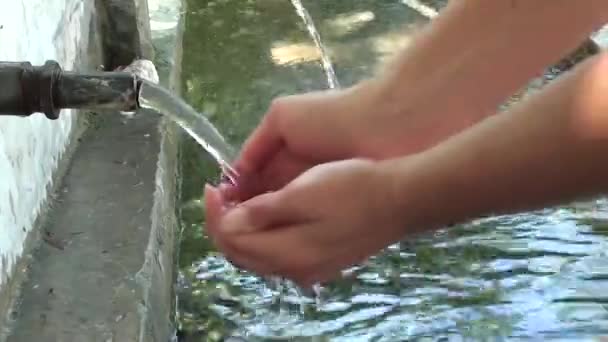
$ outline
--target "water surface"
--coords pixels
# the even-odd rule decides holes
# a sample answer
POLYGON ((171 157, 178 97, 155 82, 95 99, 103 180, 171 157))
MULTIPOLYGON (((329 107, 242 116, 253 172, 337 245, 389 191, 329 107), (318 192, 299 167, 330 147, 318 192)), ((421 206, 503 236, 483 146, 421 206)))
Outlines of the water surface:
MULTIPOLYGON (((608 285, 608 259, 605 252, 608 232, 608 206, 601 200, 517 215, 486 218, 447 230, 401 242, 355 269, 344 279, 328 285, 323 291, 323 304, 318 306, 289 287, 282 292, 268 287, 259 278, 230 266, 215 249, 204 230, 204 212, 201 201, 204 182, 217 181, 218 169, 215 163, 194 140, 188 140, 182 148, 183 183, 180 215, 183 228, 178 279, 179 312, 183 339, 189 341, 220 341, 232 336, 249 341, 316 341, 495 340, 591 340, 608 333, 607 297, 602 290, 608 285)), ((199 111, 206 113, 231 144, 239 146, 255 126, 273 98, 279 95, 328 88, 327 73, 335 75, 341 86, 347 86, 369 75, 394 52, 408 44, 411 33, 428 21, 427 17, 410 8, 401 0, 301 1, 310 14, 305 22, 289 1, 189 0, 186 24, 183 76, 185 99, 199 111), (319 38, 311 39, 310 19, 319 38)), ((418 1, 429 6, 437 6, 435 1, 418 1)))

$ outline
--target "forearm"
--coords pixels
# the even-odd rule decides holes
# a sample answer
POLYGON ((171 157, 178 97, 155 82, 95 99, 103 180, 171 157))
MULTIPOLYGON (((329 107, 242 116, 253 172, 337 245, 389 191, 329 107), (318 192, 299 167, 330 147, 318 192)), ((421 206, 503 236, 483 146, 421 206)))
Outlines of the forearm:
POLYGON ((589 196, 594 196, 608 190, 608 97, 608 55, 604 54, 586 62, 540 93, 513 107, 507 112, 494 116, 426 151, 408 158, 384 162, 383 167, 395 176, 395 201, 404 204, 404 221, 416 227, 427 228, 442 226, 451 222, 459 222, 489 214, 505 214, 541 208, 589 196))
POLYGON ((427 112, 442 112, 449 109, 450 116, 443 120, 455 120, 454 125, 469 125, 495 112, 496 107, 534 76, 542 72, 544 68, 577 47, 591 32, 600 27, 608 18, 608 2, 603 0, 549 0, 527 1, 499 0, 453 0, 425 29, 416 36, 408 48, 395 59, 379 77, 383 94, 388 102, 397 103, 406 99, 408 107, 401 112, 423 109, 427 112))

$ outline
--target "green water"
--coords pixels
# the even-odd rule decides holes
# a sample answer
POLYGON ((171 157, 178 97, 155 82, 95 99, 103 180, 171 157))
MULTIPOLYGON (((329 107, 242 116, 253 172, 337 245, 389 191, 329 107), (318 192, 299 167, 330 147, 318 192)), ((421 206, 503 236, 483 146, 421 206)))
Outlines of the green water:
MULTIPOLYGON (((180 212, 183 229, 179 260, 178 307, 183 341, 222 341, 234 335, 248 341, 290 340, 301 341, 508 340, 531 339, 585 340, 608 334, 608 296, 603 295, 608 278, 608 259, 605 254, 608 231, 608 205, 602 200, 518 215, 488 218, 395 245, 352 272, 350 276, 324 288, 322 305, 317 307, 288 289, 283 294, 268 288, 255 276, 232 268, 217 252, 204 233, 204 212, 201 202, 203 183, 217 180, 219 171, 214 161, 192 140, 187 139, 181 148, 183 180, 180 212)), ((184 43, 183 82, 185 99, 198 110, 205 112, 232 144, 238 147, 255 126, 273 98, 279 95, 327 88, 328 82, 309 33, 288 0, 222 0, 212 1, 188 0, 184 43)), ((379 63, 405 43, 407 33, 425 23, 426 19, 397 1, 361 0, 303 0, 315 23, 341 85, 346 86, 371 74, 379 63)))

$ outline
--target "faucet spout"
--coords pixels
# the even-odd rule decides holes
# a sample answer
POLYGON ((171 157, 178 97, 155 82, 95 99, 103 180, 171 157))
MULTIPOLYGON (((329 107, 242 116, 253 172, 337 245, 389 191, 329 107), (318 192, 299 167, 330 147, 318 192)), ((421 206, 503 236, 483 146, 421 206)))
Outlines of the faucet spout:
POLYGON ((57 119, 62 109, 88 109, 92 110, 109 109, 127 112, 138 110, 138 96, 141 79, 132 73, 126 72, 97 72, 87 73, 65 72, 56 61, 47 61, 43 66, 34 66, 28 62, 0 62, 0 115, 29 116, 35 113, 43 113, 51 120, 57 119))
POLYGON ((136 76, 126 72, 109 72, 86 74, 82 74, 71 72, 65 72, 58 79, 55 84, 56 88, 54 92, 54 103, 56 107, 63 109, 67 108, 74 109, 108 109, 127 112, 137 110, 138 106, 138 95, 140 82, 136 76))

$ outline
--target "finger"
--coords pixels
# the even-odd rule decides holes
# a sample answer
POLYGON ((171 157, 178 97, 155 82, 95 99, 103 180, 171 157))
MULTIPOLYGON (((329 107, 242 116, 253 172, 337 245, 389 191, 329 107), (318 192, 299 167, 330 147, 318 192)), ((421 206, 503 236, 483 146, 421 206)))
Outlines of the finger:
POLYGON ((230 250, 234 253, 235 248, 229 244, 227 240, 223 238, 223 234, 220 234, 219 228, 221 224, 221 219, 227 210, 224 205, 225 201, 222 194, 221 188, 216 188, 210 185, 205 185, 205 204, 206 212, 205 227, 207 233, 217 247, 222 251, 230 250))
POLYGON ((236 251, 231 249, 227 249, 222 251, 226 259, 227 260, 236 267, 240 269, 254 273, 260 276, 276 275, 276 269, 273 264, 266 263, 262 260, 251 258, 236 251))
POLYGON ((263 182, 266 186, 266 191, 274 191, 282 188, 312 166, 316 164, 316 163, 295 155, 287 149, 282 149, 268 165, 262 170, 261 175, 263 182))
POLYGON ((237 248, 248 258, 267 265, 282 274, 288 274, 291 272, 301 272, 301 270, 308 269, 318 264, 318 260, 324 255, 317 244, 311 243, 310 237, 312 226, 308 224, 300 225, 282 226, 275 229, 247 234, 236 235, 231 238, 231 243, 237 248))
POLYGON ((221 182, 217 187, 218 191, 219 191, 221 196, 227 200, 225 201, 233 201, 234 199, 234 195, 233 197, 234 190, 236 187, 236 185, 228 183, 229 182, 221 182))
POLYGON ((268 185, 259 173, 250 173, 248 174, 242 174, 238 177, 236 185, 226 185, 222 190, 225 197, 232 201, 239 202, 245 201, 268 190, 268 185))
MULTIPOLYGON (((331 260, 322 262, 319 266, 311 267, 307 269, 295 270, 286 276, 292 279, 301 286, 306 287, 310 287, 319 283, 327 283, 344 278, 343 271, 358 263, 351 261, 351 258, 346 259, 342 257, 335 257, 331 260)), ((359 261, 359 258, 355 259, 359 261)))
POLYGON ((207 184, 204 191, 206 215, 205 220, 205 230, 207 234, 212 240, 214 244, 218 249, 223 250, 229 249, 228 248, 227 244, 223 241, 218 233, 219 224, 222 214, 223 214, 222 205, 223 200, 221 196, 221 192, 216 188, 207 184))
POLYGON ((316 284, 321 283, 328 282, 342 277, 341 271, 344 269, 343 263, 338 258, 327 255, 322 258, 317 258, 316 262, 311 262, 308 264, 303 264, 300 268, 292 266, 286 268, 278 271, 281 275, 296 282, 300 287, 309 288, 316 284))
POLYGON ((236 170, 240 173, 243 178, 250 174, 255 173, 263 167, 280 149, 283 144, 283 140, 281 137, 276 124, 276 119, 278 111, 277 106, 271 106, 270 110, 263 118, 259 126, 253 132, 244 144, 240 154, 235 164, 236 170))
POLYGON ((265 263, 253 258, 248 257, 233 244, 231 244, 229 239, 223 238, 222 234, 218 234, 219 223, 224 212, 226 212, 225 203, 220 191, 216 188, 206 184, 205 189, 205 206, 207 214, 206 219, 206 229, 209 236, 220 251, 225 255, 226 259, 235 265, 236 267, 261 274, 268 275, 273 274, 274 270, 271 264, 265 263))
POLYGON ((226 197, 236 201, 246 201, 265 192, 276 191, 282 188, 302 173, 317 163, 305 160, 300 157, 295 156, 283 147, 258 173, 251 175, 245 179, 241 179, 236 186, 227 186, 225 194, 226 197))
POLYGON ((205 227, 208 232, 211 232, 219 226, 220 220, 223 213, 223 205, 224 201, 222 197, 221 192, 216 188, 206 183, 204 191, 205 207, 205 227))
POLYGON ((205 191, 205 205, 207 213, 206 222, 206 229, 209 236, 212 239, 218 250, 224 254, 228 260, 235 264, 235 266, 249 270, 254 270, 261 272, 268 273, 272 271, 268 266, 256 260, 247 258, 238 248, 232 245, 229 240, 223 239, 221 234, 218 233, 219 222, 224 211, 223 204, 224 202, 218 189, 206 184, 205 191))
POLYGON ((241 269, 261 275, 276 275, 277 271, 275 265, 271 263, 268 263, 261 259, 253 257, 247 253, 241 250, 228 238, 217 234, 217 232, 212 232, 209 234, 217 249, 225 258, 228 261, 234 266, 241 269))
POLYGON ((210 236, 214 244, 227 261, 237 268, 263 275, 268 275, 275 274, 276 272, 272 265, 259 260, 255 258, 252 258, 245 254, 232 244, 231 244, 229 239, 218 236, 216 232, 211 232, 210 236))
POLYGON ((306 216, 302 211, 298 205, 294 205, 294 200, 290 199, 289 190, 285 189, 282 190, 263 194, 241 203, 234 208, 226 212, 220 223, 219 231, 223 234, 243 234, 262 231, 298 222, 303 223, 307 221, 306 216))
POLYGON ((241 197, 240 195, 241 191, 238 185, 234 184, 226 183, 221 183, 218 187, 219 192, 220 190, 221 195, 227 203, 227 207, 233 207, 237 205, 237 203, 242 201, 241 197))
POLYGON ((354 247, 336 246, 328 250, 327 245, 310 238, 313 232, 322 229, 315 224, 302 225, 286 227, 268 231, 236 236, 231 242, 247 257, 271 268, 277 274, 293 280, 301 286, 309 286, 315 283, 333 280, 339 278, 341 271, 365 260, 368 256, 367 250, 354 247))

